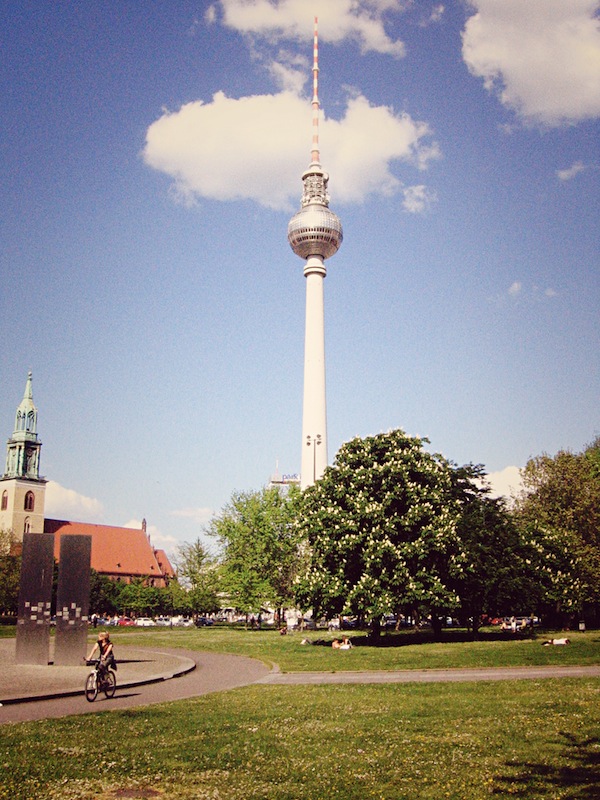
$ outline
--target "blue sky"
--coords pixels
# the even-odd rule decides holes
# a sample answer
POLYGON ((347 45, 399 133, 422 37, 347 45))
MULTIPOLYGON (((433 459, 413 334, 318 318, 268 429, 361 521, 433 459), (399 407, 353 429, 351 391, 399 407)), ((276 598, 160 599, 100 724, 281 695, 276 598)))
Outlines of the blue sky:
POLYGON ((31 368, 44 474, 49 479, 47 515, 123 526, 147 519, 154 544, 172 551, 180 541, 192 541, 235 490, 259 489, 274 471, 298 473, 300 461, 305 278, 286 237, 288 219, 299 208, 302 172, 310 163, 312 24, 319 15, 322 164, 330 174, 331 207, 344 223, 344 246, 329 262, 325 285, 329 447, 330 461, 343 441, 399 427, 432 440, 429 448, 459 463, 483 463, 500 488, 534 454, 581 448, 600 433, 598 356, 600 172, 600 30, 597 0, 485 0, 442 2, 399 0, 244 0, 68 3, 15 1, 5 4, 0 73, 2 103, 0 253, 2 276, 0 418, 7 439, 31 368))

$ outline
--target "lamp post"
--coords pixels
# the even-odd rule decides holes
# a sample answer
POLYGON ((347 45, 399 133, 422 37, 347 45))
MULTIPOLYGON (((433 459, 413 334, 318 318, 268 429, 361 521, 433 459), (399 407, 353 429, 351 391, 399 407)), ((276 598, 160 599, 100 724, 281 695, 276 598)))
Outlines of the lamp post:
POLYGON ((313 474, 312 483, 316 482, 316 460, 317 446, 322 444, 322 438, 320 434, 319 434, 314 437, 307 435, 306 440, 306 444, 309 448, 312 444, 313 450, 313 474))

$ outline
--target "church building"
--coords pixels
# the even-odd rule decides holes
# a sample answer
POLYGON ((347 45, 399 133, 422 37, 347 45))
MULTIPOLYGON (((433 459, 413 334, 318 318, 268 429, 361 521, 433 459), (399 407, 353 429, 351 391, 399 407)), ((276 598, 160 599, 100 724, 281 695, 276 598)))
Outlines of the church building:
POLYGON ((23 398, 16 412, 14 431, 8 442, 5 471, 0 480, 0 530, 11 531, 17 542, 22 541, 24 533, 53 533, 55 538, 54 551, 56 561, 60 556, 60 538, 65 535, 88 535, 92 536, 91 567, 98 573, 123 582, 141 578, 158 587, 163 587, 176 575, 165 552, 152 547, 144 520, 140 529, 126 528, 45 518, 45 492, 47 480, 40 476, 40 460, 41 444, 37 432, 37 410, 33 402, 31 371, 28 376, 23 398))

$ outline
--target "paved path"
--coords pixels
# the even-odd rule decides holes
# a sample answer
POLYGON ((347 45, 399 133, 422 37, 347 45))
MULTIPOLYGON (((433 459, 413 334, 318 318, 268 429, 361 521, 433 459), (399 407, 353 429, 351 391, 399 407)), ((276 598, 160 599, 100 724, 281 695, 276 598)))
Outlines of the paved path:
POLYGON ((463 682, 558 678, 569 677, 600 677, 600 666, 541 666, 539 667, 511 667, 464 669, 446 669, 356 672, 347 671, 325 672, 271 673, 257 680, 256 683, 275 685, 312 685, 369 683, 369 684, 463 682))
POLYGON ((117 693, 109 701, 101 694, 94 703, 87 703, 82 690, 90 667, 23 666, 14 664, 14 640, 0 640, 0 724, 127 708, 193 697, 252 684, 269 672, 269 667, 260 661, 240 656, 188 651, 172 648, 155 649, 118 645, 117 693))

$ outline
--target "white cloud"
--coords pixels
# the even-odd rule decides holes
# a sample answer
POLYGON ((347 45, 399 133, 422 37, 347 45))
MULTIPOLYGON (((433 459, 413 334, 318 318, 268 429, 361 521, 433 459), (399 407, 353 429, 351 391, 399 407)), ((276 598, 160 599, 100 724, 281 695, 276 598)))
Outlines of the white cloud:
POLYGON ((445 12, 445 6, 441 3, 434 6, 431 11, 429 18, 426 24, 437 23, 441 21, 445 12))
POLYGON ((558 296, 558 292, 551 287, 543 289, 536 285, 524 288, 522 283, 520 281, 516 281, 508 288, 508 295, 513 298, 522 298, 528 301, 539 301, 545 298, 552 298, 558 296))
POLYGON ((205 13, 204 18, 207 24, 214 24, 217 20, 217 8, 213 5, 209 6, 205 13))
POLYGON ((556 174, 559 180, 564 182, 572 179, 582 172, 586 170, 587 167, 581 161, 577 161, 570 167, 566 169, 557 170, 556 174))
POLYGON ((509 466, 500 471, 489 473, 486 477, 491 489, 491 497, 497 497, 503 496, 510 498, 519 493, 523 486, 520 468, 515 466, 509 466))
MULTIPOLYGON (((223 201, 251 199, 263 206, 275 209, 291 210, 298 206, 301 193, 300 174, 309 162, 312 121, 309 102, 289 89, 276 94, 251 96, 234 99, 219 91, 208 104, 200 101, 188 103, 175 112, 166 112, 148 128, 143 156, 148 165, 171 176, 178 196, 189 202, 199 197, 223 201)), ((389 196, 401 191, 402 185, 391 169, 391 162, 404 161, 423 170, 439 153, 426 123, 413 120, 408 114, 398 114, 387 106, 373 106, 362 96, 349 98, 343 119, 337 120, 322 118, 320 126, 320 140, 323 163, 332 176, 332 205, 339 203, 361 202, 370 194, 389 196)))
POLYGON ((182 518, 189 519, 201 526, 206 524, 211 520, 215 513, 214 509, 207 507, 188 507, 171 512, 172 515, 182 518))
POLYGON ((286 50, 282 50, 278 53, 277 60, 269 61, 267 68, 276 85, 285 91, 291 91, 293 94, 300 95, 309 77, 310 73, 308 62, 306 58, 293 54, 286 50))
POLYGON ((403 190, 404 199, 403 202, 403 208, 410 213, 423 213, 430 205, 436 201, 437 196, 423 184, 406 187, 403 190))
POLYGON ((88 522, 101 521, 104 511, 101 501, 80 494, 71 489, 64 488, 55 481, 49 481, 46 486, 45 501, 45 515, 50 518, 88 522))
POLYGON ((384 21, 386 14, 402 11, 405 4, 399 0, 312 0, 310 4, 303 0, 219 0, 210 9, 210 19, 216 20, 218 9, 223 24, 244 34, 261 37, 273 42, 285 39, 310 41, 314 15, 319 17, 319 40, 337 44, 349 39, 357 41, 362 52, 374 51, 397 57, 404 56, 404 44, 399 40, 394 40, 386 34, 384 21))
POLYGON ((506 306, 507 303, 522 307, 527 307, 534 303, 538 303, 553 299, 558 296, 558 292, 554 288, 550 287, 542 288, 536 285, 530 285, 524 286, 521 281, 514 281, 505 291, 500 294, 492 296, 488 299, 500 307, 506 306))
POLYGON ((502 103, 516 111, 525 121, 555 126, 567 123, 573 123, 600 115, 600 28, 597 17, 600 0, 469 0, 477 12, 467 21, 463 34, 463 57, 472 75, 483 78, 486 89, 498 93, 502 103))

